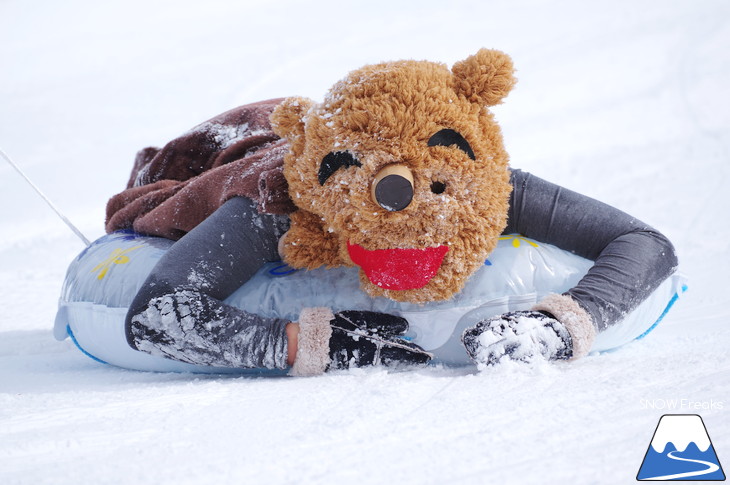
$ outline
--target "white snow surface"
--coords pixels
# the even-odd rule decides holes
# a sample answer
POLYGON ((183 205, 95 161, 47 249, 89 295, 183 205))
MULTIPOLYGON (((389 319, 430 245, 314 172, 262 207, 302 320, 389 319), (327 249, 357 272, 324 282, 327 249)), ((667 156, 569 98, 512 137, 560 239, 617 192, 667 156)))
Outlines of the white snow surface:
POLYGON ((113 483, 160 484, 235 483, 633 483, 661 414, 701 414, 719 456, 730 456, 730 299, 728 295, 730 179, 730 3, 722 0, 584 2, 579 0, 412 2, 314 2, 71 0, 66 2, 3 0, 0 4, 0 145, 90 239, 102 235, 105 200, 124 187, 137 149, 167 141, 235 105, 273 97, 300 95, 322 100, 327 89, 355 67, 384 60, 427 59, 451 64, 487 46, 512 55, 520 82, 503 104, 495 108, 513 165, 621 208, 665 232, 675 244, 691 288, 652 334, 617 351, 560 364, 504 365, 479 372, 439 368, 412 371, 354 370, 309 378, 249 378, 136 372, 105 366, 85 357, 68 341, 54 341, 51 330, 65 269, 83 246, 5 162, 0 162, 0 484, 113 483))

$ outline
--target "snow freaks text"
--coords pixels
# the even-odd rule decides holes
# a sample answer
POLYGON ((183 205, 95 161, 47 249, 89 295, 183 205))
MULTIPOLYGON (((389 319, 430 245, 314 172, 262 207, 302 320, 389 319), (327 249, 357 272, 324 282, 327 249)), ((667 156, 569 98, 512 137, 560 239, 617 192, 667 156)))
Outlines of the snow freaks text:
POLYGON ((720 410, 724 410, 724 402, 712 400, 706 401, 698 401, 690 399, 681 399, 677 398, 671 399, 660 399, 640 399, 640 405, 642 409, 677 411, 699 411, 720 410))

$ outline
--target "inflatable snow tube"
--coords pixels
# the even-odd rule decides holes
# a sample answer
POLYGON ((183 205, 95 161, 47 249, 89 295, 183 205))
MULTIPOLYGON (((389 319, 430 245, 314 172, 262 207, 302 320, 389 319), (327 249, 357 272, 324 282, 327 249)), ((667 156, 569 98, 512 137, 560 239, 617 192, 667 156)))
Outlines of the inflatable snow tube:
MULTIPOLYGON (((562 293, 575 285, 591 266, 592 262, 563 250, 516 235, 502 237, 484 265, 472 276, 463 290, 451 300, 421 305, 370 297, 360 290, 357 268, 318 269, 310 271, 294 270, 281 263, 268 264, 227 299, 227 303, 259 315, 296 320, 302 307, 327 306, 335 312, 343 310, 369 310, 401 315, 409 321, 410 329, 405 337, 436 355, 433 362, 449 365, 466 365, 471 363, 459 340, 464 329, 485 318, 511 311, 527 309, 549 293, 562 293)), ((173 242, 166 239, 142 236, 129 232, 118 232, 101 237, 85 249, 70 265, 64 284, 53 334, 60 340, 70 337, 82 352, 99 361, 130 369, 158 371, 205 372, 270 372, 265 370, 229 369, 192 365, 136 351, 127 345, 124 324, 127 309, 136 293, 156 263, 173 242)), ((597 336, 591 351, 596 352, 611 350, 643 336, 654 328, 685 289, 683 276, 676 274, 666 280, 636 309, 623 320, 597 336)))

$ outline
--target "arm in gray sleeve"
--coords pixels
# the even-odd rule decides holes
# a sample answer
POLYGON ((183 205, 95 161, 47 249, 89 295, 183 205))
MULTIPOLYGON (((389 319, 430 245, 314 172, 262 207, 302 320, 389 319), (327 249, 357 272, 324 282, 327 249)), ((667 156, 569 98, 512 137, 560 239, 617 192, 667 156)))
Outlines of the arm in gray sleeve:
POLYGON ((287 346, 285 327, 288 321, 251 314, 221 302, 253 276, 265 262, 280 260, 277 250, 278 239, 288 228, 288 217, 258 214, 252 201, 238 197, 228 201, 213 214, 173 245, 158 262, 132 302, 125 321, 128 344, 138 350, 193 364, 248 368, 286 368, 287 346))
POLYGON ((511 180, 514 189, 511 196, 508 224, 504 234, 515 233, 559 247, 594 261, 594 265, 575 287, 565 292, 590 314, 598 332, 618 321, 635 308, 668 277, 674 272, 677 266, 677 258, 671 242, 658 231, 629 215, 601 202, 553 184, 520 170, 513 170, 511 180))

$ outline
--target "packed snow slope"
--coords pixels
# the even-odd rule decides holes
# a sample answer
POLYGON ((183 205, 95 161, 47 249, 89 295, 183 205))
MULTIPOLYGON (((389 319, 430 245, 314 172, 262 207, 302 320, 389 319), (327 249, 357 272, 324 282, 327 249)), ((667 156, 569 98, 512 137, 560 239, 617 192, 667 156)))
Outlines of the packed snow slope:
POLYGON ((317 99, 349 70, 377 61, 410 58, 454 63, 484 47, 499 48, 513 57, 520 83, 496 112, 513 165, 619 207, 665 232, 675 243, 691 288, 654 333, 617 351, 562 364, 507 365, 479 373, 436 368, 414 371, 356 370, 307 379, 223 377, 133 372, 101 365, 80 354, 69 341, 55 342, 50 331, 66 266, 84 246, 3 161, 0 170, 0 484, 87 483, 188 484, 199 483, 632 483, 662 413, 700 413, 722 463, 730 462, 730 284, 730 95, 730 3, 722 0, 661 1, 403 2, 373 0, 366 2, 81 1, 68 2, 4 0, 0 3, 0 145, 90 239, 102 235, 105 200, 124 187, 137 148, 163 143, 212 116, 237 105, 272 97, 302 95, 317 99))

